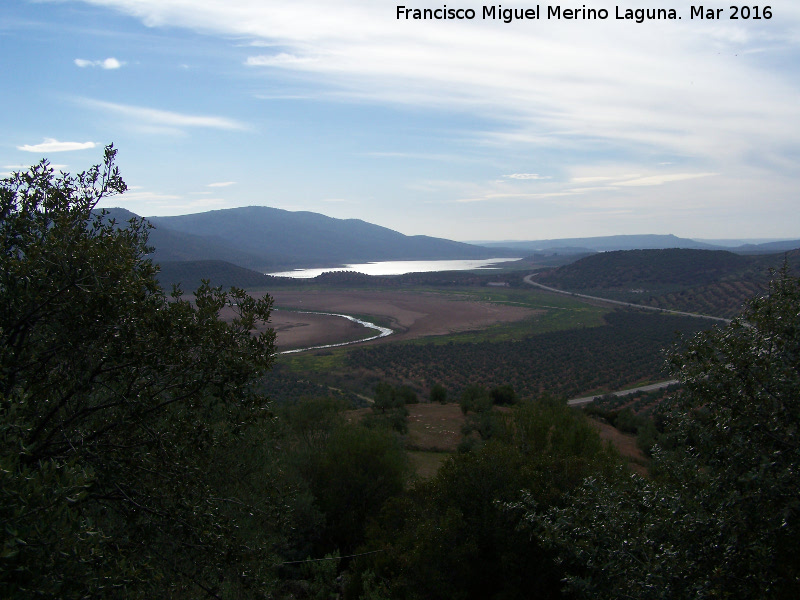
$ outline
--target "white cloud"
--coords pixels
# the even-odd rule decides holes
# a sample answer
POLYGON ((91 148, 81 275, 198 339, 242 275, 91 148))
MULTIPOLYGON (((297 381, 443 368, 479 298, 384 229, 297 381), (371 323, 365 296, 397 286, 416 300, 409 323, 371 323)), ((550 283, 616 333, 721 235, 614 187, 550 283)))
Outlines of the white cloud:
POLYGON ((719 173, 676 173, 672 174, 663 174, 637 178, 624 181, 618 181, 615 185, 628 187, 633 186, 649 186, 662 185, 666 183, 706 177, 717 175, 719 173))
POLYGON ((244 123, 225 117, 205 115, 192 115, 150 108, 108 102, 85 98, 78 101, 84 105, 127 118, 139 126, 153 132, 175 132, 187 128, 206 128, 226 130, 246 130, 244 123))
POLYGON ((745 52, 768 42, 797 50, 800 10, 783 5, 780 20, 733 24, 688 20, 690 0, 674 0, 671 5, 684 20, 635 23, 615 21, 612 0, 595 0, 591 8, 607 8, 613 17, 605 21, 549 21, 508 23, 481 19, 454 22, 397 20, 394 5, 363 0, 340 0, 333 11, 328 0, 194 0, 84 0, 123 11, 152 27, 178 27, 239 38, 242 44, 275 47, 277 52, 247 57, 246 65, 278 68, 314 76, 314 82, 345 99, 422 106, 489 116, 505 125, 483 136, 499 144, 584 149, 588 143, 604 145, 611 151, 645 151, 703 159, 741 161, 753 148, 796 149, 800 143, 800 105, 794 101, 799 91, 795 72, 781 70, 780 61, 742 59, 745 52))
POLYGON ((18 146, 17 149, 28 152, 42 153, 47 152, 55 152, 72 151, 88 149, 96 147, 96 143, 92 142, 61 142, 53 138, 45 138, 44 142, 39 144, 18 146))
POLYGON ((299 67, 312 63, 314 59, 308 57, 304 58, 285 53, 279 53, 274 55, 261 55, 248 57, 244 63, 248 66, 288 67, 286 68, 299 67))
POLYGON ((219 182, 207 184, 207 187, 211 187, 215 188, 226 187, 231 186, 236 184, 238 182, 228 181, 226 182, 219 182))
POLYGON ((538 174, 528 173, 516 173, 507 175, 503 177, 518 180, 537 180, 550 179, 550 176, 543 176, 538 174))
POLYGON ((105 70, 116 70, 127 64, 112 57, 110 57, 103 60, 97 60, 93 61, 79 58, 74 60, 74 62, 79 68, 95 67, 99 67, 105 70))

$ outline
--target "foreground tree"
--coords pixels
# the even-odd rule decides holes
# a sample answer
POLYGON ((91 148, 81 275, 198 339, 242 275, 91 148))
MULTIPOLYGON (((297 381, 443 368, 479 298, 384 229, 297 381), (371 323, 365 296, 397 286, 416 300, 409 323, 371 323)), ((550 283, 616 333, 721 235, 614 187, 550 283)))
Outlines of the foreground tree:
POLYGON ((0 562, 0 597, 96 597, 124 592, 131 597, 222 595, 262 586, 266 577, 264 545, 254 521, 271 520, 266 481, 259 483, 253 472, 262 469, 256 458, 267 450, 257 425, 268 414, 266 401, 257 392, 256 381, 271 364, 274 332, 251 333, 257 323, 268 319, 271 299, 254 300, 240 290, 223 291, 203 284, 192 303, 182 299, 179 289, 168 298, 155 281, 157 269, 147 258, 147 223, 134 219, 124 229, 94 210, 99 200, 127 189, 114 164, 116 151, 109 145, 102 164, 76 176, 56 175, 46 161, 2 181, 0 189, 0 519, 3 523, 0 562), (217 313, 226 304, 238 313, 231 323, 222 322, 217 313))
POLYGON ((728 326, 699 334, 685 349, 671 353, 670 365, 685 387, 673 404, 664 446, 654 452, 653 480, 636 477, 587 481, 566 508, 543 510, 530 500, 527 521, 531 528, 558 548, 563 560, 570 568, 569 587, 584 598, 796 598, 800 590, 800 432, 800 282, 784 268, 770 286, 767 297, 753 299, 743 314, 728 326))

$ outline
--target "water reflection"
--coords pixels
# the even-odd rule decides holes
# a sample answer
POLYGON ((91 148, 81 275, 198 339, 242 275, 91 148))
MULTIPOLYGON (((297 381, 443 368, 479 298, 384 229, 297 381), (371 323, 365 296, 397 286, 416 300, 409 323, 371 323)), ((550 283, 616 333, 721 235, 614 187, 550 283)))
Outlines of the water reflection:
POLYGON ((518 258, 491 258, 487 259, 447 260, 421 261, 389 261, 354 264, 349 264, 342 267, 326 268, 297 269, 292 271, 269 273, 267 275, 297 278, 313 278, 326 272, 337 271, 357 272, 369 275, 400 275, 409 273, 464 270, 498 268, 492 266, 501 263, 519 260, 518 258))

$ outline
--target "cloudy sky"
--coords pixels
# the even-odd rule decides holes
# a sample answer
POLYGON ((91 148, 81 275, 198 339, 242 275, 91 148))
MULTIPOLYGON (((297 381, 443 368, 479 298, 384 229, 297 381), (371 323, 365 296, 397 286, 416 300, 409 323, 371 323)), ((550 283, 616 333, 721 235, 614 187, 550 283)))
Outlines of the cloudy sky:
MULTIPOLYGON (((397 2, 376 0, 3 0, 0 4, 0 172, 7 173, 46 158, 57 168, 77 172, 101 160, 103 145, 112 142, 119 148, 118 163, 131 191, 111 202, 145 216, 182 214, 249 205, 313 211, 340 218, 359 218, 409 234, 425 234, 461 240, 533 239, 639 233, 666 233, 699 238, 800 238, 800 1, 771 0, 771 19, 731 19, 730 1, 705 3, 720 19, 691 18, 690 3, 679 0, 588 1, 561 5, 609 11, 608 19, 546 19, 549 4, 507 1, 502 8, 541 8, 538 20, 482 19, 482 4, 450 0, 448 8, 475 9, 474 20, 398 20, 397 2), (618 8, 672 8, 680 19, 644 21, 615 19, 618 8)), ((426 0, 407 8, 442 8, 445 4, 426 0)))

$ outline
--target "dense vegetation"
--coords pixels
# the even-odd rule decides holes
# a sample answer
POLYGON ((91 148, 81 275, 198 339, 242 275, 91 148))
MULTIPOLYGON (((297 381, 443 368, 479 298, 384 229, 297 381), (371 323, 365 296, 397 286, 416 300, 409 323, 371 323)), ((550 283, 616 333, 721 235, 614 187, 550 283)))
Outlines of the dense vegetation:
POLYGON ((75 176, 56 176, 46 162, 4 181, 0 190, 0 340, 0 513, 2 544, 0 559, 0 596, 5 598, 196 597, 205 593, 232 596, 268 586, 271 530, 276 511, 271 501, 264 422, 268 405, 252 386, 270 365, 274 334, 250 335, 255 323, 269 318, 270 300, 255 301, 238 289, 227 293, 205 286, 198 290, 195 304, 165 296, 156 282, 154 265, 147 260, 146 225, 136 220, 123 229, 91 212, 101 197, 126 190, 113 162, 115 151, 108 147, 104 165, 75 176), (236 308, 239 317, 230 325, 218 320, 218 310, 227 303, 236 308))
MULTIPOLYGON (((108 147, 104 165, 75 176, 55 176, 46 162, 3 181, 0 187, 0 438, 0 595, 4 598, 333 598, 378 600, 428 598, 795 598, 800 588, 800 443, 800 282, 785 268, 731 325, 694 333, 703 323, 662 315, 610 312, 605 326, 504 343, 399 345, 380 360, 368 352, 353 359, 389 365, 399 379, 415 377, 440 359, 464 384, 430 386, 436 402, 459 400, 465 416, 464 442, 430 479, 413 479, 403 444, 408 404, 420 400, 411 388, 380 380, 373 390, 374 407, 359 421, 340 398, 307 397, 272 405, 263 395, 263 378, 272 361, 273 333, 252 334, 255 323, 268 319, 271 302, 202 284, 193 303, 163 293, 148 255, 146 224, 136 219, 123 228, 92 212, 99 198, 125 190, 108 147), (675 328, 692 337, 669 354, 669 370, 683 385, 665 401, 663 423, 647 477, 631 474, 585 416, 540 391, 549 384, 537 383, 520 396, 517 377, 550 361, 591 364, 582 387, 619 384, 603 356, 627 357, 635 373, 655 368, 648 357, 639 367, 633 357, 670 342, 675 328), (507 376, 495 385, 481 377, 483 364, 498 362, 507 376), (233 323, 221 322, 218 311, 227 304, 239 311, 233 323), (567 337, 566 350, 550 338, 567 337), (524 361, 511 357, 524 348, 524 361)), ((543 379, 564 395, 576 383, 543 379)), ((611 411, 605 417, 623 424, 629 415, 611 411)))
POLYGON ((606 326, 540 334, 515 341, 439 344, 431 343, 388 344, 354 349, 348 353, 347 363, 350 368, 366 370, 381 378, 428 387, 438 382, 457 394, 470 384, 494 385, 509 384, 523 397, 534 398, 544 393, 568 397, 597 390, 604 391, 616 390, 635 383, 663 379, 666 375, 662 350, 676 341, 676 334, 690 335, 708 327, 709 323, 699 319, 630 311, 614 311, 605 316, 606 326))
POLYGON ((796 493, 800 480, 797 431, 800 415, 800 280, 789 277, 786 267, 769 288, 769 295, 750 302, 745 313, 728 327, 699 334, 686 348, 671 353, 670 365, 685 387, 672 404, 666 430, 668 435, 654 452, 653 478, 587 479, 562 508, 540 507, 534 496, 528 500, 526 520, 531 531, 546 538, 568 567, 567 586, 581 598, 696 598, 700 597, 795 598, 800 588, 800 508, 796 493))
POLYGON ((247 289, 254 289, 265 288, 273 284, 276 278, 220 260, 204 260, 200 261, 160 261, 157 278, 162 287, 169 290, 174 285, 178 285, 184 289, 191 290, 195 289, 201 285, 203 280, 213 281, 217 285, 225 288, 236 287, 247 289))

